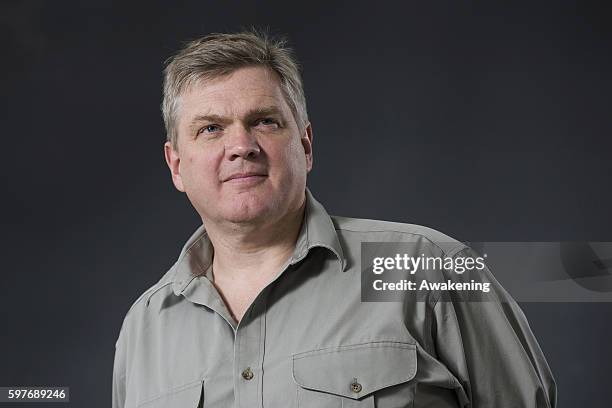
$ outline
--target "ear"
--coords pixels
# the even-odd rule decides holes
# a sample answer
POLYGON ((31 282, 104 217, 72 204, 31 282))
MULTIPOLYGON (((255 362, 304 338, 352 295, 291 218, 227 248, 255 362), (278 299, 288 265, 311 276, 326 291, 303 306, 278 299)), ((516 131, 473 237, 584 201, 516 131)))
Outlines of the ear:
POLYGON ((313 162, 313 152, 312 148, 313 138, 313 133, 311 123, 307 122, 306 126, 303 133, 301 137, 301 142, 304 149, 305 153, 307 168, 307 172, 310 172, 312 170, 313 162))
POLYGON ((178 191, 185 192, 180 171, 180 157, 178 151, 174 149, 170 142, 166 142, 164 145, 164 151, 165 159, 171 173, 173 183, 178 191))

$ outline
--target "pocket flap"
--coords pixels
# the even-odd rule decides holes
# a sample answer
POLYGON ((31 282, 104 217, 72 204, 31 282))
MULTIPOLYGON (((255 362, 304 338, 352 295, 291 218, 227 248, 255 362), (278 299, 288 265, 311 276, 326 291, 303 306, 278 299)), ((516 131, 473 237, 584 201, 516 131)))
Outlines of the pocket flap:
POLYGON ((314 350, 293 355, 292 366, 294 381, 303 388, 330 393, 354 399, 360 398, 380 389, 406 382, 415 377, 417 368, 416 349, 416 344, 387 341, 381 341, 314 350))
POLYGON ((188 384, 163 395, 138 404, 137 408, 164 408, 173 407, 198 408, 203 396, 203 381, 197 381, 199 382, 188 384))

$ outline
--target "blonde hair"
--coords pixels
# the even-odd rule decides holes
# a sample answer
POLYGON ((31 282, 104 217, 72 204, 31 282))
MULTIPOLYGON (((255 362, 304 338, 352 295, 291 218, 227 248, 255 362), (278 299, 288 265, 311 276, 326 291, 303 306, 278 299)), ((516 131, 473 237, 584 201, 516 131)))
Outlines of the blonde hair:
POLYGON ((287 46, 285 38, 273 39, 267 33, 253 29, 249 30, 236 33, 214 33, 189 42, 173 56, 168 59, 164 71, 164 77, 162 111, 168 141, 177 149, 177 118, 180 96, 188 87, 201 80, 214 79, 227 75, 242 67, 253 66, 263 66, 275 72, 278 76, 282 93, 292 112, 301 133, 308 122, 306 104, 299 64, 293 55, 293 51, 287 46))

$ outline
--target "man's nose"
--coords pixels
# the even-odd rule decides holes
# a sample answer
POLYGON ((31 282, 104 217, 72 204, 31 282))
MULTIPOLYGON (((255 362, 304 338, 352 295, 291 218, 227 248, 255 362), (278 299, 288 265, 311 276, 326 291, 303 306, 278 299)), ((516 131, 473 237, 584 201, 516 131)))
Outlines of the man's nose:
POLYGON ((256 138, 249 130, 242 126, 239 126, 231 132, 228 138, 226 138, 226 147, 225 145, 226 158, 230 160, 234 160, 238 158, 249 159, 253 159, 259 155, 261 150, 256 138))

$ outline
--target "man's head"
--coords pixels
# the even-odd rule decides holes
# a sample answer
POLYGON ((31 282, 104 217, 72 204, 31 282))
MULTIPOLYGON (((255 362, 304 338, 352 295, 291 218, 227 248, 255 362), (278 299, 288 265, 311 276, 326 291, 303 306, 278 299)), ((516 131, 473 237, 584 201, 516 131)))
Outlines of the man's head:
POLYGON ((217 33, 208 35, 190 42, 172 57, 168 59, 164 74, 164 81, 162 111, 168 140, 176 147, 178 133, 177 122, 180 108, 181 94, 196 82, 223 77, 240 68, 250 66, 265 66, 277 74, 284 97, 301 131, 303 131, 308 121, 305 96, 298 64, 284 40, 273 40, 265 34, 253 30, 237 33, 217 33))
POLYGON ((204 221, 239 223, 257 223, 278 221, 302 205, 307 173, 312 168, 312 130, 307 118, 305 100, 297 64, 284 44, 253 32, 234 34, 213 34, 190 43, 169 60, 165 73, 163 111, 168 140, 165 145, 165 155, 176 188, 185 192, 204 221))

